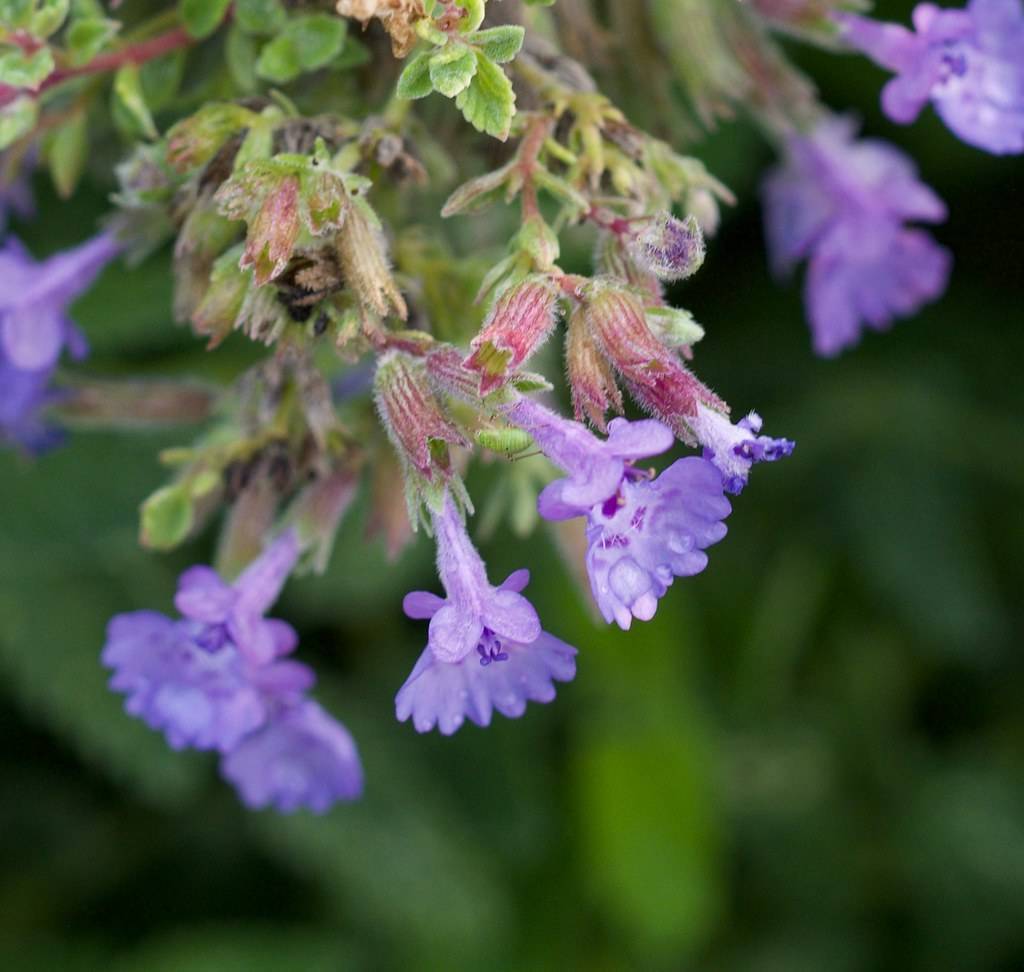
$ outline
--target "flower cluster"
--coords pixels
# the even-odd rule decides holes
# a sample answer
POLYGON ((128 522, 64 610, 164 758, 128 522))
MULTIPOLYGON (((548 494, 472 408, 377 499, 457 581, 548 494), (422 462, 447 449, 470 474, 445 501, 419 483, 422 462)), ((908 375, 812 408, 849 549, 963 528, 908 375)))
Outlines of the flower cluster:
POLYGON ((354 742, 346 729, 306 695, 316 679, 309 667, 286 658, 297 648, 298 637, 290 624, 263 616, 278 595, 300 552, 294 532, 282 534, 230 585, 213 570, 200 565, 187 570, 180 579, 175 604, 183 618, 174 619, 153 611, 140 611, 114 616, 109 625, 101 660, 112 671, 111 688, 126 695, 126 710, 165 735, 170 746, 220 752, 222 775, 236 787, 244 803, 251 808, 272 806, 284 813, 303 807, 322 813, 338 800, 353 800, 362 792, 362 770, 354 742))
MULTIPOLYGON (((572 26, 589 6, 582 0, 553 20, 530 2, 486 27, 487 1, 347 0, 322 5, 243 2, 173 4, 119 34, 114 10, 100 32, 81 4, 9 4, 0 69, 0 234, 9 215, 30 216, 25 163, 47 167, 63 197, 83 178, 88 144, 117 130, 135 143, 117 169, 112 230, 37 263, 14 236, 0 236, 0 438, 36 455, 56 441, 43 410, 61 395, 52 381, 62 355, 81 359, 87 348, 67 309, 118 252, 135 261, 170 253, 174 317, 213 353, 248 340, 264 347, 262 358, 226 353, 208 373, 224 383, 76 380, 73 409, 100 424, 138 425, 143 417, 207 423, 189 444, 160 453, 173 472, 141 506, 142 545, 170 551, 220 521, 217 568, 193 567, 179 579, 175 618, 144 609, 113 618, 101 656, 128 710, 177 747, 213 751, 246 806, 321 812, 362 792, 362 768, 350 734, 310 697, 314 672, 291 658, 299 639, 289 623, 264 617, 296 564, 322 571, 359 484, 367 482, 369 532, 381 534, 394 558, 420 528, 435 540, 441 594, 416 591, 403 600, 409 618, 429 621, 426 646, 395 699, 396 716, 422 733, 518 717, 576 676, 577 649, 543 629, 520 569, 495 587, 468 532, 474 503, 463 477, 475 453, 511 462, 537 450, 547 459, 508 468, 492 504, 527 534, 539 521, 582 520, 585 567, 600 615, 623 630, 652 619, 673 581, 701 573, 754 466, 791 455, 794 442, 765 434, 757 411, 733 421, 727 401, 698 377, 697 348, 717 324, 677 305, 689 278, 719 260, 710 243, 733 196, 700 162, 635 126, 557 42, 596 34, 572 26), (407 195, 474 155, 495 166, 454 188, 427 233, 422 199, 407 195), (443 221, 503 205, 519 209, 514 233, 499 219, 474 236, 446 232, 443 221), (415 104, 435 94, 450 100, 467 125, 428 127, 415 104), (572 418, 539 403, 553 384, 533 367, 565 372, 572 418), (560 263, 567 231, 594 242, 591 266, 560 263), (385 30, 395 56, 354 40, 345 19, 385 30), (173 54, 182 63, 162 81, 157 99, 139 66, 173 54), (694 452, 647 468, 679 442, 694 452), (383 106, 365 103, 391 81, 394 97, 383 106), (304 74, 318 78, 291 97, 286 88, 304 74), (560 338, 565 354, 555 369, 547 356, 560 338), (175 84, 202 75, 180 98, 175 84)), ((666 36, 663 65, 687 96, 679 115, 658 122, 678 134, 745 110, 783 156, 764 184, 768 250, 780 275, 806 261, 806 306, 816 352, 831 357, 940 297, 950 276, 951 254, 918 225, 942 223, 947 209, 904 154, 827 110, 775 40, 773 31, 864 53, 895 74, 882 95, 888 116, 907 123, 929 102, 962 140, 997 154, 1024 152, 1024 11, 1019 0, 972 0, 959 11, 917 6, 913 31, 849 13, 848 0, 692 0, 683 19, 665 15, 672 4, 617 4, 617 17, 639 21, 627 37, 666 36)))

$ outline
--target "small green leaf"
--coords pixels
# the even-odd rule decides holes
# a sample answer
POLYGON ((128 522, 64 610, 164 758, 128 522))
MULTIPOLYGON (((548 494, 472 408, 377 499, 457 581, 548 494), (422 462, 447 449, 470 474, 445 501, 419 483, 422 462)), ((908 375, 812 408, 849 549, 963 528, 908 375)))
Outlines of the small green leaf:
POLYGON ((283 28, 287 19, 286 11, 280 0, 236 0, 234 7, 234 20, 245 33, 260 35, 274 35, 283 28))
POLYGON ((347 23, 338 17, 323 13, 315 13, 295 17, 289 21, 284 32, 286 36, 290 37, 298 49, 301 66, 306 71, 317 70, 329 64, 341 50, 344 44, 347 30, 347 23))
POLYGON ((80 66, 91 60, 117 33, 120 28, 120 23, 110 18, 90 17, 74 18, 64 35, 65 45, 72 66, 80 66))
POLYGON ((263 78, 277 84, 282 84, 292 80, 301 74, 302 68, 299 51, 293 40, 288 36, 281 34, 263 46, 256 64, 256 73, 263 78))
POLYGON ((256 44, 253 39, 236 25, 232 24, 228 31, 225 46, 225 55, 228 67, 235 85, 244 92, 250 92, 256 88, 257 80, 255 65, 257 58, 256 44))
POLYGON ((504 141, 507 137, 515 108, 515 95, 510 81, 501 68, 481 53, 476 51, 477 70, 469 86, 456 97, 456 104, 470 124, 478 130, 504 141))
POLYGON ((59 195, 65 199, 71 196, 83 170, 87 156, 88 144, 86 117, 85 111, 79 111, 54 131, 47 148, 47 161, 53 181, 59 195))
POLYGON ((483 21, 485 14, 485 0, 459 0, 458 6, 462 7, 466 12, 458 24, 458 28, 461 33, 468 33, 476 30, 483 21))
POLYGON ((44 45, 30 55, 17 46, 4 44, 0 49, 0 84, 15 88, 26 88, 35 89, 54 70, 54 60, 51 50, 44 45))
POLYGON ((185 539, 192 527, 194 518, 191 498, 188 490, 184 485, 179 484, 161 488, 147 498, 141 508, 141 527, 140 542, 147 547, 159 550, 173 549, 185 539))
POLYGON ((130 63, 123 66, 117 71, 114 81, 114 97, 128 113, 132 120, 145 135, 151 138, 158 138, 158 132, 143 94, 140 67, 136 64, 130 63))
POLYGON ((231 0, 180 0, 179 7, 182 21, 186 29, 193 37, 200 38, 206 37, 213 33, 222 21, 229 5, 231 0))
POLYGON ((28 31, 33 37, 43 39, 48 37, 57 31, 65 21, 69 10, 69 0, 43 0, 37 6, 37 10, 29 20, 28 31))
POLYGON ((521 49, 525 35, 525 31, 523 27, 515 25, 506 25, 478 31, 467 36, 466 40, 479 48, 485 56, 497 63, 505 63, 512 60, 521 49))
POLYGON ((408 63, 398 79, 396 91, 398 97, 405 99, 416 99, 425 97, 433 92, 433 86, 430 75, 430 55, 425 52, 417 55, 408 63))
POLYGON ((35 124, 38 116, 38 106, 34 97, 22 96, 0 108, 0 150, 4 149, 31 130, 35 124))
POLYGON ((470 48, 456 44, 451 44, 429 58, 429 74, 431 83, 434 89, 447 97, 455 97, 469 86, 477 70, 477 58, 470 48))

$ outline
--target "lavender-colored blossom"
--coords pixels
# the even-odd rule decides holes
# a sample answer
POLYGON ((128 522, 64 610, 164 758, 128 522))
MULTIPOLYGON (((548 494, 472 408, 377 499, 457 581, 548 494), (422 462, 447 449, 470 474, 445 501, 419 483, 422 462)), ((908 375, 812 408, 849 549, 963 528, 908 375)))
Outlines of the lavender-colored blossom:
POLYGON ((759 462, 771 462, 790 455, 796 444, 791 440, 760 435, 763 421, 755 411, 734 424, 723 413, 699 405, 697 416, 688 421, 704 451, 704 458, 712 462, 722 474, 725 491, 738 495, 745 487, 752 465, 759 462))
POLYGON ((560 520, 585 515, 596 505, 615 495, 631 462, 667 451, 674 444, 674 435, 668 427, 656 420, 629 421, 619 418, 610 421, 608 439, 601 440, 580 423, 569 420, 525 397, 521 397, 504 411, 509 421, 530 433, 547 458, 566 472, 569 477, 554 481, 543 490, 538 499, 538 509, 547 520, 560 520))
POLYGON ((892 146, 874 139, 854 140, 855 126, 849 119, 825 118, 809 135, 792 134, 787 141, 785 162, 765 182, 765 201, 768 244, 775 271, 784 274, 802 259, 810 260, 804 295, 816 353, 831 357, 858 341, 863 324, 882 331, 896 318, 910 315, 945 291, 951 263, 950 254, 922 231, 905 227, 907 221, 941 222, 946 216, 945 206, 930 188, 919 181, 913 162, 892 146))
POLYGON ((208 567, 192 567, 181 576, 175 603, 186 619, 177 621, 155 612, 143 611, 115 616, 110 623, 101 660, 114 671, 110 687, 127 695, 126 709, 155 729, 164 732, 171 746, 228 751, 266 721, 278 696, 293 696, 312 686, 312 673, 302 665, 274 660, 293 651, 298 641, 294 630, 284 622, 264 619, 261 613, 274 602, 298 555, 298 543, 290 530, 279 538, 230 586, 208 567))
POLYGON ((261 728, 249 735, 222 758, 221 771, 224 777, 234 785, 246 807, 256 809, 272 806, 280 812, 289 813, 301 808, 307 808, 315 813, 323 813, 336 802, 358 799, 363 789, 363 773, 355 743, 347 730, 313 701, 306 700, 296 703, 282 705, 261 728))
POLYGON ((497 589, 489 583, 484 566, 450 497, 446 497, 442 510, 433 516, 437 545, 438 571, 446 592, 445 598, 426 592, 414 592, 406 596, 403 607, 409 617, 430 620, 428 646, 396 697, 396 714, 400 722, 412 717, 416 731, 427 732, 436 725, 444 735, 454 733, 468 717, 480 726, 488 725, 494 709, 509 717, 521 716, 528 701, 549 702, 555 697, 554 681, 569 681, 575 676, 575 649, 542 630, 535 609, 520 592, 528 583, 528 571, 516 571, 497 589))
POLYGON ((676 461, 656 478, 634 475, 625 477, 617 494, 589 513, 587 529, 587 568, 594 597, 604 618, 627 631, 633 619, 650 620, 656 612, 657 603, 677 576, 694 576, 707 566, 706 548, 722 539, 728 531, 723 521, 731 511, 720 471, 708 459, 689 457, 676 461))
POLYGON ((67 315, 67 306, 88 288, 101 270, 120 251, 120 243, 109 233, 101 233, 77 247, 59 252, 37 263, 17 239, 9 237, 0 248, 0 347, 4 356, 14 367, 30 371, 51 367, 66 346, 75 357, 85 353, 84 342, 67 315))
POLYGON ((914 121, 929 100, 948 127, 964 142, 996 154, 1024 153, 1024 6, 1020 0, 971 0, 964 9, 945 9, 923 2, 913 9, 914 30, 852 14, 835 14, 845 40, 896 76, 886 84, 882 94, 883 109, 894 122, 905 124, 914 121))
POLYGON ((52 369, 48 368, 32 371, 26 371, 12 365, 4 356, 0 348, 0 444, 11 443, 37 455, 59 444, 63 437, 62 432, 44 420, 42 412, 58 397, 50 388, 52 369))

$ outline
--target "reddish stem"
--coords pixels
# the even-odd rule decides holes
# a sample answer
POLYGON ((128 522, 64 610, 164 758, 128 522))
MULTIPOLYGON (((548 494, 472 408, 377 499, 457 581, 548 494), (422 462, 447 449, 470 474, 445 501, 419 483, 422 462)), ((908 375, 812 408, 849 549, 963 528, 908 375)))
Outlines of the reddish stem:
POLYGON ((140 65, 178 49, 188 46, 194 40, 183 27, 179 26, 147 40, 131 44, 119 50, 99 55, 87 64, 77 67, 56 69, 42 81, 35 91, 28 92, 5 86, 0 86, 0 107, 7 105, 23 93, 38 95, 55 86, 74 78, 116 70, 127 64, 140 65))

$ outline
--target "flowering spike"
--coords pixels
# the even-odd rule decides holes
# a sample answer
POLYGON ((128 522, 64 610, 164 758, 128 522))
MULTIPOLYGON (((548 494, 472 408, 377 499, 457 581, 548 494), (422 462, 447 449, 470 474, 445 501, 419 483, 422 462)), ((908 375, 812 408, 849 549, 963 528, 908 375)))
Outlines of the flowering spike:
POLYGON ((408 594, 403 605, 408 616, 430 620, 428 645, 396 697, 396 715, 400 722, 412 718, 416 730, 423 733, 436 727, 445 735, 455 732, 467 717, 481 727, 489 724, 494 709, 513 719, 523 714, 528 701, 549 702, 555 697, 554 681, 569 681, 575 676, 575 649, 542 630, 535 609, 520 592, 528 581, 528 571, 518 571, 496 588, 489 583, 484 566, 450 497, 446 497, 440 511, 433 514, 438 571, 447 596, 442 598, 424 591, 408 594))
POLYGON ((777 272, 787 272, 798 260, 809 259, 805 298, 816 353, 830 357, 857 343, 863 324, 882 331, 897 318, 913 314, 944 291, 950 271, 950 255, 924 232, 905 228, 904 221, 942 222, 946 207, 930 188, 919 181, 912 162, 890 144, 876 140, 854 141, 855 127, 849 120, 833 117, 822 121, 810 134, 789 136, 785 164, 769 176, 764 189, 769 252, 777 272))
POLYGON ((471 342, 472 353, 464 362, 466 368, 480 374, 480 392, 485 395, 504 383, 510 371, 518 368, 543 344, 554 326, 557 297, 556 291, 545 278, 532 277, 512 286, 497 298, 480 332, 471 342))
POLYGON ((896 75, 882 90, 882 107, 890 119, 903 125, 914 121, 929 100, 948 127, 965 142, 995 154, 1018 154, 1024 152, 1024 9, 1019 0, 971 0, 964 9, 941 9, 930 3, 917 4, 913 13, 914 30, 852 14, 835 13, 845 41, 896 75))

